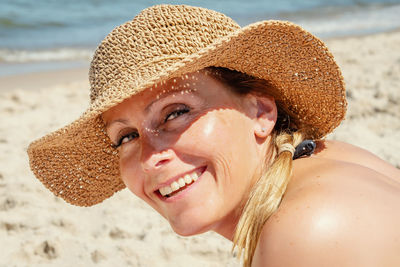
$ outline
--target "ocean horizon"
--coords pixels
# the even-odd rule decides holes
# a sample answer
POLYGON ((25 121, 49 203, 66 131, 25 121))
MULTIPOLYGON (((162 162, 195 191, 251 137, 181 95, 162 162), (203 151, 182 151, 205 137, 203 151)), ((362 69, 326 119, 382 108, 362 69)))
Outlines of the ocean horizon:
MULTIPOLYGON (((62 62, 88 62, 99 42, 115 27, 135 17, 142 9, 157 4, 166 3, 162 1, 143 1, 117 0, 113 1, 101 0, 89 0, 85 1, 71 0, 0 0, 0 66, 0 76, 7 75, 25 71, 18 66, 25 63, 25 69, 29 70, 36 63, 46 63, 42 66, 69 66, 74 64, 62 62), (9 66, 7 71, 4 64, 9 66)), ((318 37, 322 39, 337 37, 368 34, 394 30, 400 28, 400 0, 385 1, 373 0, 333 0, 329 1, 321 0, 298 1, 294 0, 277 1, 265 0, 242 1, 238 0, 208 1, 169 1, 168 4, 185 4, 204 7, 219 11, 231 17, 242 26, 258 21, 274 19, 291 21, 298 24, 318 37)))

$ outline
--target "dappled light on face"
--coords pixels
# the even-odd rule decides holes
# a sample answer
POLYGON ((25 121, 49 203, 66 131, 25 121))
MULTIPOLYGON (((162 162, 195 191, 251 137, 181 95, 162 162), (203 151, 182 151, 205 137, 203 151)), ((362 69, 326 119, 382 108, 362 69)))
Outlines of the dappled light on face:
MULTIPOLYGON (((167 81, 163 81, 156 84, 148 90, 153 91, 159 90, 159 93, 155 97, 156 100, 161 99, 164 95, 172 92, 176 92, 180 94, 189 94, 197 91, 199 87, 203 87, 206 83, 204 76, 216 77, 220 75, 214 70, 204 69, 191 73, 182 75, 181 77, 173 78, 167 81), (164 89, 160 90, 160 87, 164 89)), ((174 97, 177 95, 173 94, 171 95, 174 97)))
POLYGON ((168 220, 174 229, 181 234, 192 234, 215 228, 215 221, 223 220, 231 221, 236 205, 242 202, 243 193, 248 191, 251 181, 243 178, 249 173, 253 173, 260 161, 253 131, 253 122, 255 111, 249 112, 245 109, 256 105, 242 105, 249 99, 236 93, 225 83, 210 75, 211 72, 200 71, 159 83, 148 90, 129 99, 121 113, 115 115, 114 119, 126 119, 139 135, 134 140, 124 143, 120 150, 120 170, 125 184, 130 190, 149 204, 168 220), (199 169, 204 170, 204 175, 200 174, 197 183, 187 183, 178 189, 174 183, 187 174, 199 169), (169 186, 177 193, 172 195, 165 193, 169 186), (176 198, 181 198, 175 206, 170 204, 176 198), (242 154, 249 156, 244 159, 237 157, 242 154), (194 230, 188 230, 191 226, 194 230))
POLYGON ((160 131, 159 129, 153 129, 148 127, 144 127, 144 131, 154 135, 157 136, 159 135, 160 131))

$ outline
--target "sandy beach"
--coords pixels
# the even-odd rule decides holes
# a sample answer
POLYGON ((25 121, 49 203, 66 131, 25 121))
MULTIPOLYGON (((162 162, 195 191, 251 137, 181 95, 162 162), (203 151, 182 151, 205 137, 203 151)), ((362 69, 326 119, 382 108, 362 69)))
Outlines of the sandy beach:
MULTIPOLYGON (((208 233, 193 237, 179 237, 170 228, 167 222, 128 191, 124 190, 102 204, 89 208, 83 208, 72 206, 53 196, 30 172, 26 150, 31 141, 74 120, 82 113, 87 105, 89 92, 86 68, 0 77, 0 252, 0 267, 25 266, 187 266, 195 267, 212 266, 241 266, 231 253, 231 243, 215 233, 208 233)), ((400 169, 400 31, 365 36, 330 39, 327 43, 342 70, 346 82, 349 106, 345 121, 329 138, 348 142, 367 149, 400 169)))

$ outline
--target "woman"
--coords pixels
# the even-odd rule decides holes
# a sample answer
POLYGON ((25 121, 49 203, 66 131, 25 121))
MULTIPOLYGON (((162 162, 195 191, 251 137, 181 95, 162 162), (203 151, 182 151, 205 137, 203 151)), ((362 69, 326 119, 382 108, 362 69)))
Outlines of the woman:
POLYGON ((117 27, 100 44, 93 58, 90 71, 91 103, 87 111, 73 123, 32 143, 28 150, 32 170, 48 189, 71 204, 85 206, 97 204, 125 187, 141 198, 167 219, 176 233, 185 236, 214 231, 231 240, 243 252, 245 266, 320 266, 322 261, 324 266, 399 266, 400 232, 397 226, 400 222, 400 171, 362 149, 343 143, 322 140, 344 119, 346 104, 343 78, 332 56, 321 41, 299 27, 288 22, 264 21, 241 28, 228 17, 207 9, 185 6, 160 5, 143 10, 134 20, 117 27))

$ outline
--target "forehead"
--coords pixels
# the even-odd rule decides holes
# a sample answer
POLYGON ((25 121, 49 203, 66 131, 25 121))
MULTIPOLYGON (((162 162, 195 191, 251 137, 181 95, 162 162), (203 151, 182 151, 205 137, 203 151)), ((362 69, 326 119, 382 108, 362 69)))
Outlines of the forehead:
MULTIPOLYGON (((210 82, 215 81, 214 76, 215 78, 216 72, 206 69, 205 69, 201 70, 191 73, 187 73, 179 77, 172 78, 166 81, 160 82, 145 90, 142 94, 144 96, 148 95, 154 97, 156 101, 156 99, 163 97, 163 96, 172 92, 179 92, 183 94, 190 91, 196 91, 202 87, 210 82)), ((140 97, 140 94, 137 96, 140 97)))
POLYGON ((127 99, 103 113, 103 120, 107 121, 113 114, 129 107, 131 109, 138 109, 148 111, 154 103, 168 96, 182 96, 190 94, 199 94, 200 92, 205 93, 203 89, 212 89, 211 84, 216 82, 214 77, 218 74, 214 71, 204 69, 192 73, 188 73, 181 76, 157 83, 141 92, 127 99))

